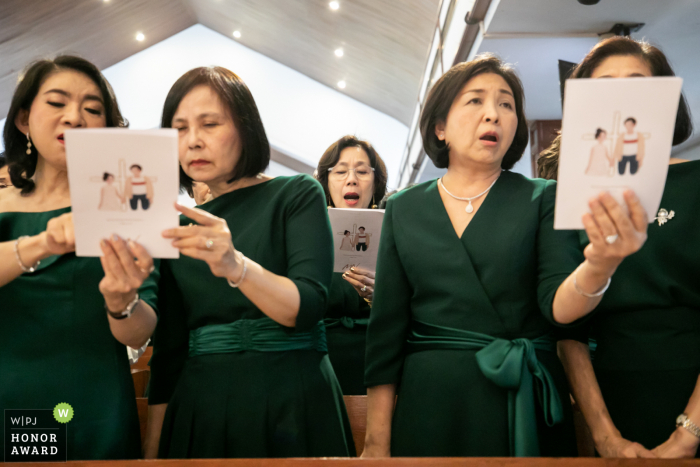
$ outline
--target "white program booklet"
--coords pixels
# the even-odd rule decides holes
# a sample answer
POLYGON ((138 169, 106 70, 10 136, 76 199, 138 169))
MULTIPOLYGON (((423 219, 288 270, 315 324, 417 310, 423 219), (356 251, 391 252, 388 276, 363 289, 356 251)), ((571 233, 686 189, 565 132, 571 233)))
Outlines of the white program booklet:
POLYGON ((329 208, 328 212, 334 239, 334 272, 344 272, 355 266, 361 267, 372 272, 376 271, 377 258, 384 214, 384 210, 370 209, 347 209, 329 208))
POLYGON ((629 188, 636 193, 647 212, 649 223, 656 217, 665 184, 682 84, 682 79, 675 77, 653 78, 593 79, 573 79, 566 82, 554 225, 554 229, 583 229, 582 216, 589 211, 588 200, 606 190, 626 208, 622 193, 629 188))
POLYGON ((161 231, 179 226, 178 213, 172 204, 177 201, 179 188, 178 141, 177 131, 173 129, 135 130, 109 128, 105 129, 84 129, 66 130, 65 141, 74 226, 76 239, 76 256, 103 256, 99 244, 101 239, 108 238, 113 234, 136 241, 145 247, 153 258, 177 258, 179 254, 177 249, 171 246, 171 240, 162 238, 161 231))

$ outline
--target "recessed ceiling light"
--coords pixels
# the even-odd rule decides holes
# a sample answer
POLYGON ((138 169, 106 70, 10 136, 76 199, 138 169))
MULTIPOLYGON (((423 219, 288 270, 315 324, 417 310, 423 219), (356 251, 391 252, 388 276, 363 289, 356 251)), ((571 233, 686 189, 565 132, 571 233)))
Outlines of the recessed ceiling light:
POLYGON ((340 5, 338 1, 332 1, 329 3, 329 7, 333 10, 338 10, 340 5))
POLYGON ((143 33, 142 32, 138 32, 136 35, 136 40, 139 41, 144 41, 145 37, 143 33))
POLYGON ((237 30, 233 32, 233 36, 236 38, 240 38, 241 36, 241 32, 238 30, 237 30))
POLYGON ((106 3, 107 3, 111 0, 103 0, 105 4, 106 3))
POLYGON ((339 48, 334 51, 334 52, 337 57, 342 57, 344 54, 344 52, 342 48, 339 48))
POLYGON ((337 85, 340 89, 344 89, 346 86, 346 82, 343 80, 342 80, 338 82, 337 85))

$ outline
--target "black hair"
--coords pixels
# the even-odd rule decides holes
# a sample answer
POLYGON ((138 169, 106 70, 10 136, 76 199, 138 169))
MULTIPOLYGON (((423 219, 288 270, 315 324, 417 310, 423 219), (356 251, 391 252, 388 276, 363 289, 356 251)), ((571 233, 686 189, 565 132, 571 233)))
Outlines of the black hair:
POLYGON ((351 147, 359 147, 366 153, 370 161, 370 165, 374 170, 374 186, 373 197, 375 202, 382 199, 386 192, 386 188, 388 177, 385 163, 371 144, 352 135, 346 135, 336 141, 327 148, 319 161, 316 171, 316 178, 322 185, 330 206, 334 206, 328 185, 328 169, 335 167, 339 161, 341 152, 345 149, 351 147))
MULTIPOLYGON (((201 85, 209 86, 219 97, 231 116, 242 142, 242 148, 240 156, 228 184, 243 178, 253 177, 262 172, 268 167, 270 159, 270 147, 260 115, 254 99, 250 91, 241 78, 231 71, 222 67, 198 67, 187 72, 179 78, 171 88, 166 98, 163 111, 161 124, 162 128, 172 128, 172 121, 182 99, 194 88, 201 85)), ((190 192, 193 180, 180 166, 180 185, 185 191, 190 192)))
POLYGON ((2 153, 0 153, 0 169, 1 169, 6 166, 7 161, 6 163, 6 158, 4 152, 2 153))
POLYGON ((346 235, 350 233, 350 231, 346 230, 344 231, 344 235, 346 235))
POLYGON ((420 128, 424 149, 437 168, 447 168, 449 164, 449 144, 437 138, 435 130, 437 123, 445 122, 452 105, 468 81, 479 75, 487 73, 497 74, 503 78, 511 89, 515 102, 515 109, 518 121, 515 136, 502 161, 501 167, 506 170, 510 170, 521 157, 528 143, 529 132, 524 112, 524 93, 522 83, 513 69, 493 54, 485 53, 477 56, 474 60, 457 64, 445 73, 435 84, 428 95, 420 117, 420 128))
POLYGON ((141 166, 137 164, 132 164, 134 165, 131 165, 129 169, 130 171, 134 168, 138 168, 140 172, 141 170, 142 172, 142 168, 141 166))
MULTIPOLYGON (((645 62, 649 67, 653 76, 676 76, 664 53, 658 48, 646 42, 622 36, 615 36, 597 43, 581 62, 574 68, 569 79, 590 78, 595 70, 606 59, 615 56, 634 56, 645 62)), ((556 179, 558 170, 558 161, 561 141, 561 135, 558 135, 549 147, 543 151, 537 161, 538 169, 538 176, 547 179, 556 179)), ((672 145, 677 145, 687 140, 691 135, 693 131, 692 117, 685 96, 681 93, 675 124, 672 145)))
POLYGON ((29 111, 38 93, 40 88, 49 77, 57 72, 69 70, 79 72, 91 79, 100 90, 104 106, 107 127, 125 127, 129 125, 121 114, 112 87, 96 66, 83 58, 67 55, 60 55, 53 59, 44 59, 33 62, 25 68, 15 89, 7 116, 6 122, 3 133, 5 152, 11 180, 13 185, 21 190, 21 194, 29 194, 35 189, 35 183, 31 178, 35 173, 38 157, 37 149, 33 144, 29 154, 27 154, 27 137, 15 125, 16 118, 22 110, 29 111))
POLYGON ((110 176, 114 177, 114 175, 110 173, 106 172, 104 172, 103 177, 103 181, 107 181, 107 180, 110 176))
POLYGON ((631 117, 627 118, 624 122, 624 124, 625 124, 630 121, 635 125, 637 124, 637 122, 635 118, 631 117))
POLYGON ((357 228, 360 229, 366 230, 365 227, 361 226, 357 228))
POLYGON ((596 131, 595 135, 595 139, 596 139, 603 133, 607 133, 604 129, 600 128, 597 128, 596 131))

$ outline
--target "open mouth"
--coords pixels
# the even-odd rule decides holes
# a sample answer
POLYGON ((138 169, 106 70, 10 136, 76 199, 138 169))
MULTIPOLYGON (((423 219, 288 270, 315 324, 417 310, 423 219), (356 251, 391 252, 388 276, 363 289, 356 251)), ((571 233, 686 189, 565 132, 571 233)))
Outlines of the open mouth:
POLYGON ((483 134, 482 134, 480 138, 481 141, 484 142, 497 143, 498 141, 498 137, 497 133, 493 132, 487 132, 483 134))
POLYGON ((344 195, 344 199, 346 203, 347 204, 352 206, 358 203, 360 198, 359 194, 353 192, 349 192, 344 195))
POLYGON ((60 134, 57 138, 61 144, 65 144, 64 139, 64 134, 60 134))

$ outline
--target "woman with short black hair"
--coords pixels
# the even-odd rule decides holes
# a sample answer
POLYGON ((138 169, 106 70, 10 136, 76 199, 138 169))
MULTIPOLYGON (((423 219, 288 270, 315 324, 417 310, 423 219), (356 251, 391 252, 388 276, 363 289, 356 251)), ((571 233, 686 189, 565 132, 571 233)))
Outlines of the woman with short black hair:
MULTIPOLYGON (((354 267, 344 273, 334 273, 329 294, 329 302, 325 321, 328 337, 329 355, 344 395, 365 395, 364 376, 366 330, 375 286, 374 273, 359 267, 354 267)), ((376 209, 378 203, 386 194, 387 174, 384 162, 371 144, 348 134, 331 144, 319 161, 315 175, 324 189, 328 207, 363 209, 376 209)), ((359 233, 346 231, 340 249, 347 251, 356 250, 361 247, 359 233)))
MULTIPOLYGON (((696 238, 700 233, 700 219, 694 215, 700 202, 700 161, 689 161, 672 156, 657 218, 648 228, 649 238, 642 250, 621 264, 611 287, 591 318, 579 332, 578 340, 560 341, 561 353, 574 396, 590 428, 598 453, 604 457, 697 457, 700 443, 700 353, 700 288, 697 281, 697 272, 700 267, 700 249, 697 241, 685 242, 684 238, 696 238), (589 337, 596 342, 595 358, 592 362, 589 350, 589 337)), ((662 50, 648 43, 624 37, 614 37, 598 43, 573 71, 572 78, 623 78, 675 75, 662 50)), ((692 132, 692 121, 685 97, 681 95, 675 124, 673 146, 688 139, 692 132)), ((555 178, 558 165, 559 145, 554 143, 538 161, 541 177, 555 178)), ((583 234, 580 247, 586 247, 588 240, 583 234)))
POLYGON ((325 313, 333 264, 332 241, 322 187, 308 175, 272 178, 262 174, 269 162, 270 148, 256 104, 245 83, 231 71, 220 67, 195 68, 178 79, 169 92, 164 105, 162 127, 178 130, 181 186, 190 189, 194 181, 207 184, 211 198, 194 210, 177 205, 182 214, 180 227, 163 232, 181 252, 180 259, 163 261, 162 305, 155 336, 149 399, 151 416, 145 455, 167 458, 297 457, 348 456, 355 452, 341 391, 328 358, 323 317, 325 313))
POLYGON ((389 199, 383 225, 377 271, 377 288, 368 330, 365 384, 368 388, 368 417, 364 456, 572 456, 577 454, 565 375, 556 353, 555 326, 572 323, 594 309, 620 260, 641 248, 645 238, 646 216, 634 193, 625 194, 632 218, 608 195, 602 195, 591 203, 592 214, 584 215, 584 224, 594 240, 583 256, 575 232, 553 230, 555 182, 532 180, 509 171, 527 146, 528 131, 524 115, 522 86, 514 71, 492 55, 483 55, 470 62, 457 64, 438 80, 429 94, 419 121, 425 150, 438 167, 448 167, 445 176, 398 192, 389 199), (601 229, 615 222, 620 228, 620 238, 610 245, 601 229))
POLYGON ((28 66, 15 90, 3 134, 12 185, 0 191, 0 301, 2 308, 0 331, 0 414, 9 409, 53 409, 59 401, 69 403, 76 414, 67 426, 67 460, 100 459, 131 459, 140 457, 140 438, 134 391, 125 344, 135 349, 143 346, 151 335, 156 323, 155 304, 158 273, 144 249, 134 242, 127 242, 115 236, 101 242, 102 258, 76 257, 64 140, 64 130, 126 126, 111 87, 95 65, 81 58, 63 55, 51 60, 40 60, 28 66))

